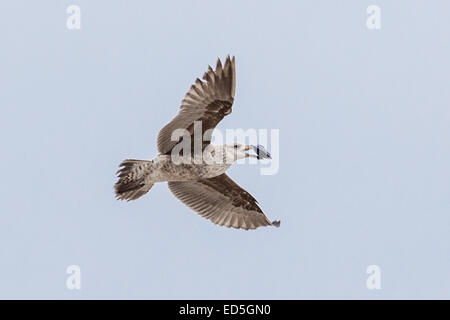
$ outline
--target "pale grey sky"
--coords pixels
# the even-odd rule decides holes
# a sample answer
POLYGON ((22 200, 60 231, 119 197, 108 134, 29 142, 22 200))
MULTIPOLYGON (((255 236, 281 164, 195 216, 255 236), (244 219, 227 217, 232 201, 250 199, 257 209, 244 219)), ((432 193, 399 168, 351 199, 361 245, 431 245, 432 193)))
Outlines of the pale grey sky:
POLYGON ((268 299, 335 298, 450 298, 450 62, 450 1, 389 1, 115 1, 107 0, 37 1, 9 0, 0 2, 0 61, 1 149, 0 298, 166 298, 264 298, 268 299), (236 55, 237 83, 234 111, 218 128, 269 128, 280 129, 280 169, 277 175, 261 176, 257 166, 236 166, 228 174, 254 195, 270 219, 282 219, 281 228, 264 228, 251 232, 220 228, 203 219, 175 199, 164 184, 156 185, 143 199, 128 203, 116 202, 113 191, 117 166, 125 158, 153 158, 156 154, 156 137, 159 129, 175 115, 185 91, 218 57, 236 55), (66 267, 73 264, 81 266, 82 290, 66 289, 66 267), (373 264, 381 266, 381 290, 366 289, 366 267, 373 264), (80 5, 82 30, 66 29, 66 8, 73 4, 80 5), (373 3, 381 8, 381 30, 366 29, 366 8, 373 3))

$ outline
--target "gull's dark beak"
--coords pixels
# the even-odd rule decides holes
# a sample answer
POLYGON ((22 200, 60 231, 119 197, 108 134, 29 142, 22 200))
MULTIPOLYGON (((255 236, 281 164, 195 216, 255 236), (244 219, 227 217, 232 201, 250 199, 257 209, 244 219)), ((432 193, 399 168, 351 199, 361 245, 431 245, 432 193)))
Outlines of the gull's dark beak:
POLYGON ((252 149, 256 152, 257 156, 257 159, 271 159, 271 156, 269 152, 261 145, 253 146, 252 144, 252 149))

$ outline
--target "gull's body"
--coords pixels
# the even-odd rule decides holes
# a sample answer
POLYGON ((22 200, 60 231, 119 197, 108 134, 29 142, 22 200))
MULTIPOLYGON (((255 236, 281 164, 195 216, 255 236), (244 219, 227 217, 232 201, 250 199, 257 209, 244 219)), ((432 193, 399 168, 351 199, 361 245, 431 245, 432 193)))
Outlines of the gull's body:
MULTIPOLYGON (((122 162, 118 174, 119 180, 115 186, 116 197, 121 200, 134 200, 146 194, 156 182, 168 182, 169 189, 183 203, 204 217, 219 225, 243 229, 254 229, 260 226, 274 225, 279 227, 279 221, 270 222, 259 207, 256 200, 246 191, 229 178, 225 173, 234 161, 248 157, 257 157, 248 153, 254 149, 260 158, 260 149, 256 147, 236 144, 231 145, 215 146, 210 144, 212 130, 223 117, 229 114, 234 100, 235 84, 235 62, 228 57, 223 68, 219 59, 215 72, 210 66, 202 80, 198 79, 188 92, 182 102, 180 110, 177 116, 161 130, 158 136, 158 148, 159 154, 152 160, 139 160, 129 159, 122 162), (189 152, 192 159, 206 150, 224 160, 216 162, 195 161, 176 163, 172 155, 173 148, 182 141, 182 137, 176 141, 172 141, 172 133, 178 129, 185 129, 192 137, 192 147, 189 152), (201 142, 194 134, 194 125, 201 121, 201 142), (200 144, 201 150, 194 148, 195 142, 200 144)), ((261 158, 270 158, 269 153, 263 153, 261 158)))
POLYGON ((145 172, 145 179, 146 183, 150 183, 176 181, 190 181, 194 180, 212 178, 224 173, 232 164, 212 164, 208 165, 202 164, 183 164, 185 163, 175 164, 172 160, 171 155, 158 155, 152 160, 125 160, 122 164, 124 166, 137 164, 136 169, 145 172))

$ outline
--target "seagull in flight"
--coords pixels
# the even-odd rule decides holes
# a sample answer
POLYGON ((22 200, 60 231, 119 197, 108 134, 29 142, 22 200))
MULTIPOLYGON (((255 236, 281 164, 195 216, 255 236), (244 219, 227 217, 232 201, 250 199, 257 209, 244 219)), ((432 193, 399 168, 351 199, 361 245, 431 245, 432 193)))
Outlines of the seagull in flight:
POLYGON ((210 65, 202 79, 197 78, 183 99, 178 114, 165 126, 160 130, 157 140, 157 146, 159 153, 153 160, 145 160, 127 159, 121 163, 117 172, 118 180, 115 185, 115 194, 118 200, 135 200, 146 194, 156 182, 168 182, 168 187, 175 197, 195 212, 217 225, 239 229, 254 229, 264 226, 280 226, 280 221, 270 221, 265 215, 259 206, 255 198, 230 178, 225 172, 236 160, 252 157, 259 159, 271 159, 270 153, 259 145, 255 146, 235 143, 218 146, 211 144, 212 132, 218 123, 227 115, 231 113, 234 99, 236 79, 235 68, 235 58, 228 56, 223 66, 219 58, 214 71, 210 65), (182 143, 185 137, 190 138, 188 151, 183 150, 183 156, 188 156, 195 159, 196 155, 208 153, 221 161, 191 161, 179 163, 173 160, 174 151, 178 144, 182 143), (188 134, 173 140, 173 132, 178 129, 183 130, 188 134), (201 134, 195 134, 200 123, 201 134), (194 148, 197 143, 201 148, 194 148))

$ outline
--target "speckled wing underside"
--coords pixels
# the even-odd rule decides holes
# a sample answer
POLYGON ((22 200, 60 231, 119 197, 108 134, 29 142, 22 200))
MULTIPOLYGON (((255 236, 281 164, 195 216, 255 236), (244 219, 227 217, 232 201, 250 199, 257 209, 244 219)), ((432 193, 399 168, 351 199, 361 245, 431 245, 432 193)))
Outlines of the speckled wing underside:
POLYGON ((229 177, 225 173, 216 177, 194 181, 182 181, 168 182, 169 189, 183 203, 203 217, 208 219, 217 225, 242 229, 254 229, 261 226, 266 226, 273 225, 278 226, 280 222, 270 222, 259 207, 256 200, 246 191, 238 185, 229 177))
MULTIPOLYGON (((235 69, 235 59, 228 56, 223 67, 219 58, 214 72, 210 65, 208 70, 204 75, 202 80, 198 78, 187 93, 182 101, 178 115, 159 132, 157 141, 158 151, 162 154, 168 154, 172 149, 182 138, 177 141, 171 141, 172 132, 177 129, 187 129, 191 136, 192 146, 194 142, 193 136, 194 128, 194 121, 202 121, 202 136, 209 129, 214 129, 219 122, 227 115, 231 113, 234 99, 236 78, 235 69)), ((200 144, 204 147, 209 144, 210 136, 200 144)))

